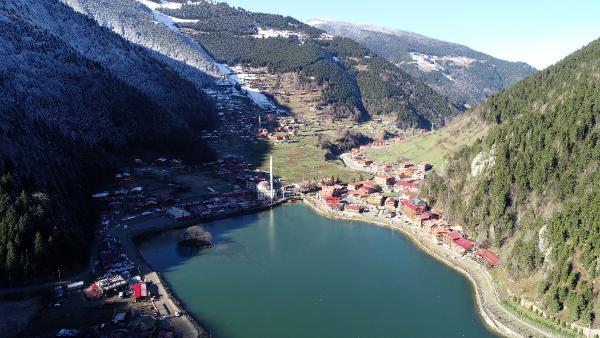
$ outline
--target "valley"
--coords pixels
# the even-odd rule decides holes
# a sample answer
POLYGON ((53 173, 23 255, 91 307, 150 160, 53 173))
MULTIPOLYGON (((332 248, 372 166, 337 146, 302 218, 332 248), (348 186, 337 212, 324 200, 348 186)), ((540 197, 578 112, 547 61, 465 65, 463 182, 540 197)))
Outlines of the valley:
POLYGON ((315 316, 306 316, 321 334, 396 336, 397 323, 393 316, 377 315, 377 306, 423 318, 422 304, 433 304, 440 326, 426 328, 422 319, 402 322, 406 332, 438 335, 444 326, 448 336, 585 337, 600 336, 599 237, 598 137, 600 46, 598 39, 540 71, 523 62, 506 61, 461 45, 397 29, 325 19, 302 21, 290 16, 250 11, 227 3, 175 0, 42 0, 33 2, 17 0, 0 5, 0 93, 0 311, 8 320, 0 326, 0 336, 163 337, 261 336, 259 323, 266 318, 280 318, 264 334, 288 332, 297 324, 291 313, 315 307, 315 316), (189 250, 177 246, 183 229, 195 225, 212 241, 204 248, 189 250), (268 267, 279 274, 277 289, 255 275, 268 267), (253 277, 235 299, 226 291, 245 279, 240 273, 253 277), (277 309, 266 291, 281 292, 289 306, 277 309), (393 289, 428 285, 418 298, 393 289), (354 316, 377 322, 377 330, 343 319, 354 316), (264 300, 252 323, 237 310, 255 307, 264 300), (191 292, 187 281, 203 277, 204 288, 191 292), (227 257, 209 278, 202 268, 227 257), (306 282, 295 289, 307 299, 295 298, 293 276, 306 282), (377 284, 393 294, 382 299, 377 284), (373 278, 357 278, 358 271, 369 271, 373 278), (301 252, 310 246, 315 250, 303 260, 301 252), (320 298, 313 304, 304 302, 317 292, 320 298), (398 275, 404 283, 401 287, 388 277, 398 275), (335 265, 341 275, 323 273, 335 265), (299 250, 278 252, 283 244, 299 250), (443 287, 429 283, 440 275, 443 287), (235 316, 222 310, 237 305, 235 316), (356 292, 358 283, 369 292, 356 292), (460 309, 455 314, 449 299, 460 309))

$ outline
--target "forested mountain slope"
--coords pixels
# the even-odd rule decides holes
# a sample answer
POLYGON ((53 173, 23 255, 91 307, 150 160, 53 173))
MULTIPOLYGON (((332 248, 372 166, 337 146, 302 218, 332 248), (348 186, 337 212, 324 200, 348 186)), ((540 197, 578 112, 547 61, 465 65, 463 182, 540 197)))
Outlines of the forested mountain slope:
POLYGON ((182 6, 161 6, 160 12, 176 21, 179 27, 202 45, 216 60, 230 65, 241 64, 258 67, 267 66, 271 72, 279 73, 292 72, 299 73, 305 81, 315 81, 322 85, 321 103, 335 107, 333 115, 337 117, 364 120, 377 115, 393 115, 401 127, 429 127, 432 122, 439 126, 443 125, 446 119, 458 113, 457 109, 429 87, 352 40, 328 35, 324 32, 292 18, 278 15, 251 12, 219 3, 178 1, 182 6))
POLYGON ((414 77, 422 80, 441 94, 450 98, 459 105, 469 104, 473 105, 489 96, 527 76, 535 71, 533 67, 521 62, 511 62, 499 59, 458 44, 442 41, 406 31, 396 30, 370 25, 365 25, 321 19, 307 21, 307 23, 337 36, 347 37, 356 41, 390 61, 414 77))
POLYGON ((186 35, 181 33, 172 21, 147 7, 144 3, 154 6, 159 6, 160 1, 138 0, 60 0, 77 11, 95 20, 100 26, 108 28, 132 43, 147 48, 160 61, 167 64, 182 76, 195 84, 199 88, 212 83, 212 77, 220 75, 214 66, 213 61, 204 49, 186 35))
POLYGON ((550 313, 557 313, 565 319, 579 321, 586 326, 600 313, 599 291, 600 261, 600 115, 600 40, 596 40, 558 63, 489 98, 478 110, 482 119, 496 125, 484 139, 457 153, 448 168, 448 178, 434 177, 429 180, 428 195, 447 210, 455 223, 466 226, 482 240, 486 239, 503 253, 505 279, 510 280, 516 294, 525 294, 536 301, 550 313), (527 285, 540 285, 536 289, 527 285))
POLYGON ((120 158, 141 150, 168 151, 191 160, 200 160, 213 157, 208 148, 198 142, 192 127, 200 124, 208 128, 214 120, 212 105, 191 83, 181 78, 166 65, 148 57, 143 49, 128 44, 121 38, 105 29, 95 30, 89 25, 89 19, 52 0, 26 1, 19 0, 0 4, 0 151, 0 284, 17 282, 54 272, 59 267, 64 271, 86 262, 89 242, 97 216, 90 203, 90 194, 111 175, 120 158), (132 78, 125 81, 119 73, 125 69, 103 64, 113 62, 117 56, 118 52, 128 67, 136 67, 147 75, 128 70, 132 78), (111 45, 112 53, 98 46, 98 53, 92 53, 93 43, 111 45), (46 20, 59 20, 69 26, 61 28, 46 20))

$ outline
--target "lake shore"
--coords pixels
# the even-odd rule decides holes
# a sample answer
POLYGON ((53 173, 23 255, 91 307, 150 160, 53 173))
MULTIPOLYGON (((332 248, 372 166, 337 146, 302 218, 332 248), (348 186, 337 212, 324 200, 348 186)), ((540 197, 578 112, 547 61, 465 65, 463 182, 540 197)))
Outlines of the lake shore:
MULTIPOLYGON (((392 229, 402 233, 416 245, 431 256, 467 277, 472 284, 478 312, 488 327, 501 336, 517 337, 538 336, 552 337, 553 335, 522 320, 506 310, 502 306, 491 276, 487 270, 474 261, 455 255, 448 250, 438 245, 427 235, 418 231, 416 227, 403 220, 393 222, 388 219, 382 219, 360 215, 352 215, 336 212, 328 208, 316 198, 309 196, 304 196, 303 203, 322 216, 328 218, 356 222, 368 223, 392 229)), ((182 302, 152 265, 147 262, 137 247, 137 242, 146 236, 172 229, 182 228, 192 224, 205 223, 214 220, 239 216, 235 214, 222 217, 176 223, 163 222, 155 226, 136 228, 119 234, 124 246, 144 269, 144 275, 149 276, 161 289, 161 293, 171 307, 182 313, 178 327, 185 332, 184 337, 209 337, 213 336, 201 320, 186 310, 182 302)), ((269 209, 276 206, 247 211, 241 214, 256 213, 269 209)))
POLYGON ((491 276, 488 271, 476 262, 454 254, 437 244, 427 235, 405 221, 395 221, 362 215, 354 215, 333 211, 315 197, 305 196, 304 203, 317 213, 325 217, 347 221, 368 223, 392 229, 402 233, 422 250, 446 265, 467 277, 473 286, 478 312, 486 324, 496 333, 504 336, 515 337, 525 337, 534 336, 553 337, 554 335, 530 324, 517 317, 505 309, 500 302, 500 298, 495 287, 491 276))
POLYGON ((149 222, 138 226, 134 226, 125 231, 115 228, 110 228, 110 233, 118 238, 121 242, 123 250, 138 267, 142 276, 146 279, 150 280, 158 286, 160 297, 159 301, 167 305, 172 311, 181 313, 181 317, 173 317, 172 322, 177 331, 182 333, 182 338, 213 337, 213 335, 207 327, 201 320, 189 312, 180 298, 174 293, 166 280, 160 276, 159 272, 145 259, 139 250, 137 243, 145 237, 168 230, 179 229, 192 225, 205 223, 221 219, 228 218, 261 212, 275 207, 286 201, 279 201, 271 205, 243 210, 234 213, 199 219, 193 219, 181 222, 166 218, 159 218, 155 223, 149 222))

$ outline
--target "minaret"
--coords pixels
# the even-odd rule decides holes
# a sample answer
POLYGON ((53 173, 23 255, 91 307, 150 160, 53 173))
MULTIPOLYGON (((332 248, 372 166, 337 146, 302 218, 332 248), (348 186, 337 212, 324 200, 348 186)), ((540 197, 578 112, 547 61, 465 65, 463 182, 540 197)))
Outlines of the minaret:
POLYGON ((272 156, 270 156, 270 189, 271 199, 271 203, 273 203, 274 195, 273 178, 273 165, 272 156))

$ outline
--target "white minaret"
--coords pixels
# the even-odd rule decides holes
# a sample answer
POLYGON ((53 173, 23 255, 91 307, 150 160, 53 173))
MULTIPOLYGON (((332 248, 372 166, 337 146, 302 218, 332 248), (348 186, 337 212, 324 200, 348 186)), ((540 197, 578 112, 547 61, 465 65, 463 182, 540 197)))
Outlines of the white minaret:
POLYGON ((270 189, 271 199, 271 203, 273 203, 274 195, 273 178, 273 165, 272 156, 270 156, 270 189))

